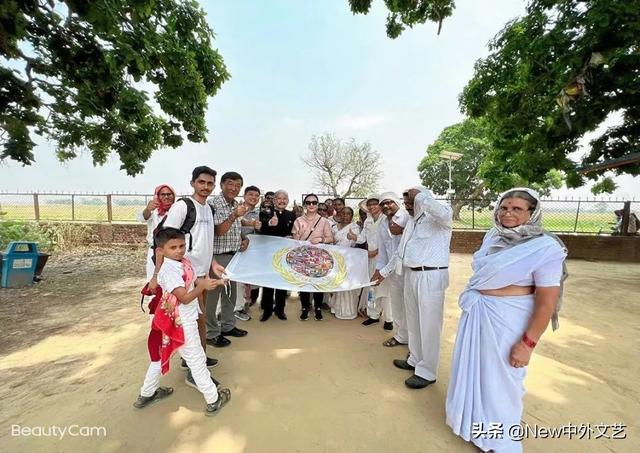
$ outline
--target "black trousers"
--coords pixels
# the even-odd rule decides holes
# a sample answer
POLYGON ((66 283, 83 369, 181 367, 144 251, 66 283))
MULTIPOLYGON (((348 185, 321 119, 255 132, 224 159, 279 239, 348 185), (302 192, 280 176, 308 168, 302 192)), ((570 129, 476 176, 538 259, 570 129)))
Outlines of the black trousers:
POLYGON ((311 295, 313 295, 314 307, 316 310, 320 310, 324 297, 324 293, 318 292, 311 293, 309 292, 300 292, 299 295, 301 303, 303 309, 309 310, 310 308, 311 295))
POLYGON ((274 312, 274 291, 275 293, 275 313, 284 313, 285 305, 286 298, 287 294, 286 290, 283 290, 263 287, 262 291, 261 306, 262 310, 263 308, 264 313, 271 314, 274 312))

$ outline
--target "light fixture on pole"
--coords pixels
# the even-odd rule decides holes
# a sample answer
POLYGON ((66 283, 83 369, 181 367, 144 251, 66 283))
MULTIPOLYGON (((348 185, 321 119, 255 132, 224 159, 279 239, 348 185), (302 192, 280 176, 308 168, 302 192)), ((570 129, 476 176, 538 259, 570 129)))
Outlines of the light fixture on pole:
POLYGON ((449 176, 448 183, 447 197, 453 198, 455 194, 455 190, 452 189, 452 162, 460 159, 463 155, 459 153, 448 151, 442 151, 440 154, 440 158, 444 160, 448 161, 449 176))

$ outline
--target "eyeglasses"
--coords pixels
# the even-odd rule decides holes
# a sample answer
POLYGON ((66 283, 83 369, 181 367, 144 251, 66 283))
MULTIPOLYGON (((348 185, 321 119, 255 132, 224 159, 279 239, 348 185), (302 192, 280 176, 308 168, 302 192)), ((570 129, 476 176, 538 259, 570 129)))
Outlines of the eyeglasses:
POLYGON ((396 204, 392 201, 390 200, 386 200, 382 202, 381 201, 380 206, 385 206, 393 204, 396 204))
POLYGON ((173 193, 161 193, 160 192, 159 197, 173 197, 173 193))
POLYGON ((513 213, 515 215, 521 215, 524 213, 528 211, 532 211, 531 207, 528 209, 524 209, 516 206, 512 208, 502 207, 499 208, 499 214, 503 215, 509 212, 513 213))
POLYGON ((327 208, 319 208, 318 211, 321 212, 326 212, 327 210, 327 208))
POLYGON ((312 201, 308 200, 310 201, 306 201, 303 203, 307 206, 312 205, 317 205, 318 203, 318 201, 312 201))

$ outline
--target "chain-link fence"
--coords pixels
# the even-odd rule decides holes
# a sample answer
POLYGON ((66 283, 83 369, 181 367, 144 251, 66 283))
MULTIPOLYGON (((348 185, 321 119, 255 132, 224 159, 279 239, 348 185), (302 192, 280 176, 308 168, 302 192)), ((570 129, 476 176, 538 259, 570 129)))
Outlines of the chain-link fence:
MULTIPOLYGON (((554 232, 584 233, 591 234, 608 234, 612 232, 618 219, 614 211, 623 209, 626 200, 606 198, 594 199, 543 199, 543 223, 545 228, 554 232)), ((493 224, 492 216, 495 200, 469 199, 455 200, 451 205, 454 212, 454 229, 469 229, 488 230, 493 224)), ((358 205, 363 199, 361 198, 346 198, 344 203, 354 209, 357 218, 358 205)), ((631 204, 631 211, 640 217, 640 201, 633 200, 631 204)), ((321 202, 333 196, 320 193, 319 198, 321 202)), ((451 203, 446 199, 437 199, 443 203, 451 203)))
MULTIPOLYGON (((100 194, 78 193, 69 194, 59 193, 22 193, 0 192, 0 220, 78 221, 83 222, 136 222, 138 213, 142 211, 153 196, 150 194, 100 194)), ((596 234, 610 234, 617 221, 614 211, 623 209, 624 200, 600 199, 543 199, 543 224, 548 230, 556 232, 570 232, 596 234)), ((454 212, 454 229, 474 229, 485 230, 491 227, 494 200, 468 199, 470 200, 455 200, 452 205, 454 212)), ((346 204, 355 208, 357 218, 357 207, 362 198, 346 198, 346 204)), ((640 214, 640 201, 633 200, 631 204, 631 211, 640 214)), ((332 196, 319 194, 321 201, 332 196)), ((442 203, 450 203, 443 199, 442 203)))

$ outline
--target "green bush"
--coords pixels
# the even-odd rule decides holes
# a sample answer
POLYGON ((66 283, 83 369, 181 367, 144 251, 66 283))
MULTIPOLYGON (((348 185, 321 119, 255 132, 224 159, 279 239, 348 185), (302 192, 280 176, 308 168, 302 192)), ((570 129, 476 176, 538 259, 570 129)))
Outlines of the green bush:
POLYGON ((47 233, 42 230, 38 224, 34 222, 16 221, 2 221, 0 224, 0 251, 4 251, 9 243, 13 241, 22 241, 37 242, 39 251, 49 252, 53 250, 53 242, 47 233))
POLYGON ((18 221, 0 221, 0 251, 4 251, 7 245, 13 241, 22 241, 37 242, 39 251, 49 253, 56 250, 65 250, 87 244, 89 242, 91 231, 90 227, 84 224, 76 223, 46 223, 40 224, 36 222, 18 221))

